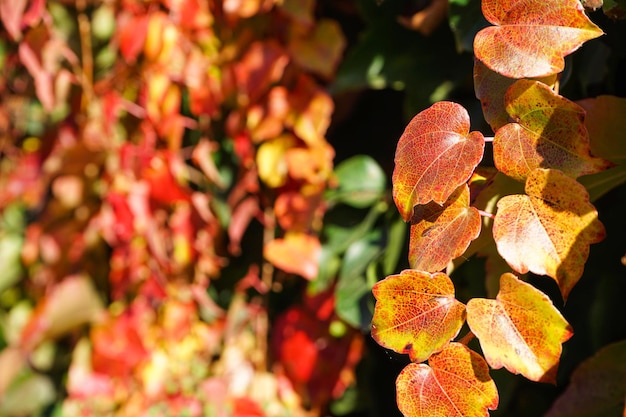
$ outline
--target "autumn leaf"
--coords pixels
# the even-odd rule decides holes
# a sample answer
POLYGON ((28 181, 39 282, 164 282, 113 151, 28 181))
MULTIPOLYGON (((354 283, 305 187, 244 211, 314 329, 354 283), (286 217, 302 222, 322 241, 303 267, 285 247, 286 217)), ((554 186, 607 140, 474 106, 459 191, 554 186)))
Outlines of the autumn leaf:
POLYGON ((564 300, 580 278, 589 252, 589 245, 601 241, 605 235, 604 227, 597 217, 597 211, 589 202, 588 195, 583 186, 558 170, 536 169, 530 173, 526 182, 525 190, 527 195, 512 195, 503 197, 497 204, 498 209, 493 226, 493 234, 499 253, 515 271, 522 273, 531 272, 552 277, 558 284, 564 300))
POLYGON ((321 251, 321 245, 318 238, 314 236, 299 232, 291 232, 286 234, 284 238, 275 239, 265 244, 263 249, 264 257, 271 263, 278 268, 290 273, 297 274, 308 280, 312 280, 316 278, 319 268, 318 261, 321 251))
MULTIPOLYGON (((490 69, 483 63, 475 58, 473 75, 475 92, 476 97, 480 100, 485 120, 488 122, 494 132, 495 132, 510 121, 509 116, 505 109, 505 102, 504 97, 507 90, 516 80, 516 79, 506 77, 490 69)), ((556 73, 537 80, 549 86, 553 86, 557 79, 556 73)))
POLYGON ((483 16, 494 25, 480 30, 474 40, 474 54, 489 68, 507 77, 518 78, 541 77, 561 72, 564 67, 564 57, 578 49, 585 42, 604 34, 585 14, 583 8, 578 0, 483 0, 482 5, 483 16))
POLYGON ((591 151, 593 155, 607 159, 617 163, 626 161, 626 142, 623 138, 624 131, 626 131, 626 121, 624 117, 626 113, 626 98, 606 95, 602 95, 594 98, 587 98, 576 103, 586 110, 585 122, 589 135, 591 151))
POLYGON ((312 31, 303 35, 299 34, 294 34, 288 45, 288 49, 294 61, 304 69, 320 75, 326 78, 330 78, 335 72, 341 58, 346 45, 346 41, 341 30, 340 26, 336 21, 328 19, 322 19, 317 22, 312 31))
POLYGON ((599 172, 613 165, 602 159, 592 157, 590 153, 588 134, 584 124, 585 110, 578 105, 555 93, 547 86, 541 82, 528 80, 519 80, 508 89, 505 97, 506 111, 517 123, 510 123, 497 130, 493 143, 494 163, 500 171, 520 181, 524 181, 529 172, 536 168, 557 168, 573 178, 583 175, 599 172))
POLYGON ((396 380, 398 408, 406 417, 447 417, 453 415, 467 417, 484 417, 489 415, 488 410, 496 410, 499 400, 496 386, 489 374, 489 369, 482 357, 465 346, 458 343, 451 343, 441 352, 433 355, 429 360, 429 365, 412 363, 405 367, 396 380))
POLYGON ((561 344, 569 339, 573 334, 571 327, 554 306, 549 298, 531 285, 520 280, 512 274, 506 273, 500 277, 500 289, 496 300, 473 298, 467 303, 467 320, 471 330, 478 337, 486 360, 492 368, 498 369, 503 366, 514 374, 521 374, 532 381, 555 383, 557 370, 562 349, 561 344))
POLYGON ((409 221, 413 214, 413 207, 418 204, 425 204, 431 201, 442 205, 458 187, 469 179, 474 169, 483 157, 484 139, 480 132, 469 132, 470 124, 469 116, 466 110, 458 104, 446 101, 437 103, 416 115, 407 126, 398 143, 395 158, 395 167, 392 178, 393 186, 393 197, 397 207, 405 221, 409 221))
POLYGON ((268 187, 275 188, 281 187, 287 182, 289 165, 285 157, 289 149, 293 148, 297 143, 296 138, 290 134, 284 134, 273 139, 263 142, 259 148, 256 157, 256 161, 258 168, 258 173, 259 177, 268 187))
POLYGON ((409 256, 409 262, 412 269, 434 272, 444 269, 448 263, 465 252, 471 241, 478 237, 481 229, 481 218, 477 209, 469 206, 470 194, 468 184, 463 184, 453 193, 443 206, 431 202, 425 205, 416 206, 410 233, 409 256))
POLYGON ((390 276, 376 284, 372 290, 377 301, 372 322, 372 337, 382 346, 400 353, 408 353, 412 361, 417 362, 425 361, 434 353, 439 351, 457 335, 464 321, 464 305, 455 299, 453 283, 448 276, 442 273, 431 274, 427 272, 414 270, 404 270, 401 274, 390 276))
POLYGON ((572 373, 570 383, 566 390, 553 404, 545 417, 580 417, 617 416, 626 411, 625 405, 626 395, 626 341, 621 341, 604 347, 591 357, 582 362, 572 373))
POLYGON ((91 281, 86 275, 73 275, 64 278, 49 294, 42 298, 22 331, 20 345, 27 349, 32 349, 45 340, 58 337, 81 326, 97 319, 102 313, 102 302, 91 281))

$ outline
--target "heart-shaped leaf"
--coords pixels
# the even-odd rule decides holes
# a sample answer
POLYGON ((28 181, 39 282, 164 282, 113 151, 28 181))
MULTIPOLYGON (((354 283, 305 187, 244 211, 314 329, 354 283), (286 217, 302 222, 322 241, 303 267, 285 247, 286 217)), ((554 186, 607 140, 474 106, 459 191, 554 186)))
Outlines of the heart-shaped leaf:
POLYGON ((554 306, 549 298, 531 285, 520 280, 512 274, 506 273, 500 277, 500 289, 496 300, 474 298, 469 301, 467 307, 467 320, 471 330, 478 337, 486 360, 492 368, 498 369, 503 366, 512 373, 521 374, 532 381, 549 382, 554 383, 562 348, 561 344, 566 341, 573 335, 571 327, 554 306))
POLYGON ((564 67, 564 57, 579 48, 585 41, 598 37, 603 33, 585 14, 581 3, 577 0, 482 0, 483 15, 493 26, 481 30, 474 39, 474 52, 477 58, 482 61, 491 69, 509 78, 519 78, 540 77, 561 72, 564 67))
POLYGON ((453 193, 443 206, 431 202, 425 205, 416 206, 410 233, 409 258, 410 265, 413 269, 435 272, 444 269, 449 262, 464 253, 471 241, 478 237, 481 229, 480 215, 477 209, 469 206, 470 194, 468 184, 463 184, 453 193))
POLYGON ((588 134, 584 124, 585 109, 555 93, 547 86, 541 82, 528 80, 519 80, 510 87, 505 95, 506 111, 518 123, 510 123, 497 130, 493 144, 495 165, 499 170, 517 180, 524 181, 527 175, 535 168, 551 168, 558 169, 573 177, 599 172, 611 166, 610 162, 591 156, 590 152, 588 134))
POLYGON ((526 195, 512 195, 503 197, 497 204, 498 210, 494 220, 493 233, 499 253, 515 271, 522 273, 531 272, 552 277, 558 284, 564 300, 580 278, 589 252, 589 245, 601 241, 605 235, 604 227, 597 217, 597 211, 589 202, 588 195, 583 186, 558 170, 536 169, 529 174, 525 187, 526 195))
MULTIPOLYGON (((504 97, 507 90, 516 80, 516 79, 506 77, 490 69, 482 62, 477 59, 474 62, 474 69, 473 74, 476 97, 480 100, 485 119, 489 124, 494 132, 509 122, 509 116, 505 109, 505 104, 504 97)), ((556 73, 543 78, 537 80, 549 86, 553 86, 557 79, 556 73)))
POLYGON ((423 271, 407 270, 398 275, 392 275, 377 283, 372 290, 377 301, 372 322, 372 337, 382 346, 400 353, 408 353, 412 361, 421 362, 440 350, 457 335, 464 321, 464 305, 455 299, 453 283, 448 276, 442 273, 431 274, 423 271))
POLYGON ((412 363, 405 367, 396 380, 398 408, 406 417, 456 416, 471 417, 484 417, 489 415, 487 410, 493 410, 497 408, 499 399, 496 386, 489 374, 489 368, 481 356, 459 343, 451 343, 443 351, 432 356, 429 361, 429 365, 412 363))
POLYGON ((546 417, 590 417, 616 415, 625 411, 624 405, 626 394, 626 342, 625 340, 604 347, 593 356, 580 364, 572 374, 570 384, 563 394, 553 404, 546 417))
POLYGON ((418 204, 425 204, 431 201, 442 205, 459 186, 467 181, 483 156, 484 138, 480 132, 469 132, 470 122, 468 112, 459 104, 443 101, 434 104, 414 117, 406 128, 398 143, 395 158, 395 167, 392 178, 393 184, 393 197, 397 207, 405 221, 409 221, 413 214, 413 207, 418 204))

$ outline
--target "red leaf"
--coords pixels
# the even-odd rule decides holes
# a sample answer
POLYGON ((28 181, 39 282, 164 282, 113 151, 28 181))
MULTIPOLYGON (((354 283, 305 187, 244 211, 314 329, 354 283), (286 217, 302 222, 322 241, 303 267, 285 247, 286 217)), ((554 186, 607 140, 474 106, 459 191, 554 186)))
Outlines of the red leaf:
POLYGON ((438 102, 414 117, 406 128, 398 143, 395 158, 395 168, 392 176, 394 201, 405 221, 409 221, 413 214, 413 207, 418 204, 425 204, 431 201, 442 205, 458 187, 468 180, 483 156, 484 138, 480 132, 469 132, 470 122, 468 113, 462 106, 451 102, 438 102))
POLYGON ((238 87, 243 100, 247 103, 255 103, 271 86, 271 84, 279 80, 282 76, 289 59, 286 53, 278 43, 274 41, 261 42, 259 41, 252 44, 241 59, 235 66, 234 70, 238 87))
POLYGON ((13 1, 4 0, 0 2, 0 18, 7 32, 13 39, 13 41, 17 41, 21 39, 22 31, 21 33, 22 18, 27 4, 27 0, 11 0, 13 1))
POLYGON ((44 340, 57 337, 88 323, 98 318, 102 311, 101 301, 90 280, 85 276, 75 275, 66 277, 63 281, 55 286, 52 291, 39 302, 33 314, 24 328, 21 335, 21 344, 27 349, 32 349, 44 340))
POLYGON ((449 262, 463 254, 473 240, 477 238, 480 233, 481 227, 480 215, 477 209, 469 206, 470 193, 468 185, 464 184, 459 187, 442 206, 432 203, 416 206, 410 233, 409 260, 411 268, 424 271, 435 272, 444 269, 449 262))
POLYGON ((481 4, 484 16, 491 23, 495 25, 481 30, 474 39, 474 50, 476 57, 493 70, 505 76, 513 78, 540 77, 561 72, 564 67, 564 57, 577 49, 586 41, 602 35, 602 31, 585 15, 582 5, 578 0, 483 0, 481 4))
POLYGON ((118 35, 120 51, 125 60, 131 64, 135 62, 140 52, 143 50, 146 37, 149 19, 148 15, 133 16, 127 13, 121 13, 118 18, 118 35))

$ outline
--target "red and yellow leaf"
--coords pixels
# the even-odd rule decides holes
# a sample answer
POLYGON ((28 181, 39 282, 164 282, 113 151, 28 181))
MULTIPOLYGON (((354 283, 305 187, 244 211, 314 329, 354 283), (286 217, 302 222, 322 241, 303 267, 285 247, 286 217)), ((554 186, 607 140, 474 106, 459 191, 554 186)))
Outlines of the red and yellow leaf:
POLYGON ((522 273, 531 272, 552 277, 557 283, 565 300, 582 274, 585 262, 589 253, 589 245, 601 241, 605 235, 605 230, 594 207, 589 202, 588 195, 583 186, 558 170, 536 169, 527 178, 525 189, 527 195, 512 195, 503 197, 497 204, 498 209, 493 226, 493 234, 499 253, 515 271, 522 273))
POLYGON ((520 280, 512 274, 506 273, 500 277, 500 290, 495 300, 476 298, 469 300, 467 307, 467 320, 471 330, 478 337, 486 360, 492 368, 498 369, 503 366, 514 374, 521 374, 533 381, 555 383, 557 370, 562 349, 562 343, 568 340, 573 334, 572 329, 547 296, 531 285, 520 280))
POLYGON ((481 30, 474 39, 474 50, 476 57, 494 71, 511 78, 541 77, 560 72, 564 69, 564 57, 577 49, 586 41, 599 37, 603 33, 585 14, 581 3, 577 0, 484 0, 481 8, 486 19, 494 25, 481 30))
POLYGON ((448 263, 465 252, 472 240, 478 237, 481 229, 481 222, 480 215, 477 209, 469 206, 470 192, 467 184, 462 184, 442 206, 432 202, 425 205, 416 206, 410 233, 409 258, 410 267, 414 269, 435 272, 444 269, 448 263))
POLYGON ((376 284, 372 290, 377 301, 372 322, 372 337, 382 346, 400 353, 408 353, 412 361, 417 362, 425 361, 434 353, 439 351, 457 335, 464 321, 464 305, 455 299, 453 283, 448 276, 442 273, 431 274, 427 272, 414 270, 404 270, 401 274, 390 276, 376 284))
POLYGON ((407 126, 397 145, 393 178, 393 197, 397 207, 405 221, 409 221, 413 214, 413 207, 418 204, 425 204, 431 201, 442 205, 458 187, 469 179, 473 171, 483 157, 484 137, 480 132, 470 132, 470 122, 468 112, 458 104, 446 101, 437 103, 416 115, 407 126))
POLYGON ((522 182, 534 168, 557 168, 573 178, 583 175, 599 172, 611 166, 609 162, 599 158, 591 157, 588 134, 584 124, 585 110, 578 105, 555 93, 547 86, 539 81, 519 80, 508 89, 505 96, 506 110, 516 123, 510 123, 497 130, 493 144, 495 166, 507 175, 522 182))
POLYGON ((408 417, 443 417, 452 416, 475 417, 485 417, 489 415, 488 410, 495 410, 500 402, 496 386, 489 374, 489 368, 482 357, 465 346, 458 343, 451 343, 443 351, 432 356, 429 361, 429 365, 412 363, 407 366, 399 375, 396 382, 398 407, 403 414, 408 417))

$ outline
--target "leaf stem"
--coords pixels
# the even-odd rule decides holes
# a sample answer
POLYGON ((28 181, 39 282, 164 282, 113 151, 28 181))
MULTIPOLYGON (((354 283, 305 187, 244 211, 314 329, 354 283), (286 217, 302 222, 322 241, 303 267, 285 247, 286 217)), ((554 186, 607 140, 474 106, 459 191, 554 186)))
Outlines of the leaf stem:
POLYGON ((457 341, 460 343, 467 346, 471 340, 473 340, 475 336, 471 330, 466 334, 463 337, 457 341))
POLYGON ((493 142, 494 138, 493 136, 486 136, 485 135, 484 140, 486 143, 491 142, 493 142))
POLYGON ((482 217, 486 217, 493 220, 495 217, 495 215, 493 213, 487 212, 483 210, 478 210, 479 213, 482 217))
POLYGON ((93 70, 94 66, 93 62, 91 36, 91 27, 89 19, 85 13, 86 7, 86 0, 77 0, 78 18, 78 25, 80 38, 82 70, 81 77, 81 82, 83 90, 83 94, 81 106, 84 110, 89 105, 93 97, 93 70))

